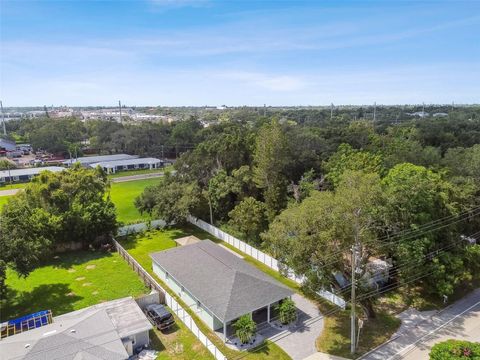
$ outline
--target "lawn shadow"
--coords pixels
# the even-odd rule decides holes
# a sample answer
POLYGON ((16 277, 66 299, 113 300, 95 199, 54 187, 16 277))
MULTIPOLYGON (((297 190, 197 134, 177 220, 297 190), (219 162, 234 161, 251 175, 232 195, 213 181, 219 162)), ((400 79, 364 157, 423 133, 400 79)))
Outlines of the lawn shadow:
POLYGON ((53 316, 60 315, 74 310, 73 304, 84 298, 73 293, 68 284, 60 283, 54 284, 46 284, 35 287, 32 291, 17 291, 7 286, 6 297, 2 302, 1 320, 3 321, 43 310, 52 310, 53 316))
POLYGON ((156 331, 152 330, 151 329, 149 333, 150 339, 150 348, 157 351, 165 351, 166 349, 165 345, 164 345, 159 336, 159 333, 156 331))
POLYGON ((107 257, 111 257, 112 255, 110 252, 101 250, 79 250, 75 251, 71 251, 62 253, 57 253, 54 258, 42 264, 42 266, 47 266, 51 265, 57 268, 69 269, 73 266, 81 265, 86 263, 92 261, 107 257))

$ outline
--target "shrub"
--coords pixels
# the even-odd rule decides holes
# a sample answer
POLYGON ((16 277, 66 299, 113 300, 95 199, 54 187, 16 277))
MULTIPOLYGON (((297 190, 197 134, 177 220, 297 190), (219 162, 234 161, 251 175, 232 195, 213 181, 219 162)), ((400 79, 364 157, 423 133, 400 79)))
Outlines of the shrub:
POLYGON ((465 341, 455 340, 451 339, 446 341, 435 344, 432 348, 430 355, 430 360, 466 360, 470 359, 475 360, 480 360, 480 343, 476 343, 465 341))
POLYGON ((256 324, 253 320, 249 314, 247 314, 242 316, 234 323, 235 333, 240 340, 242 344, 248 343, 254 336, 256 332, 256 324))
POLYGON ((288 298, 286 299, 285 299, 280 303, 278 307, 280 322, 283 324, 287 324, 291 323, 296 320, 297 316, 297 312, 296 307, 294 301, 288 298))

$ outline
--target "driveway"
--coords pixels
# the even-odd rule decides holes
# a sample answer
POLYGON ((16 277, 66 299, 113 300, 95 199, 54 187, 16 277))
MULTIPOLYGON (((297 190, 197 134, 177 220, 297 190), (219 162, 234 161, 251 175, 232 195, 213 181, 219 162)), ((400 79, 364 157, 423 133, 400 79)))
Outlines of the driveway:
POLYGON ((475 290, 460 300, 429 318, 409 331, 400 334, 391 340, 365 356, 361 357, 362 360, 396 360, 403 359, 414 360, 429 359, 428 355, 432 346, 436 343, 452 338, 455 339, 462 339, 470 341, 480 341, 480 289, 475 290))
POLYGON ((317 352, 315 345, 316 338, 319 336, 323 329, 324 322, 316 305, 304 297, 298 294, 293 294, 292 299, 296 304, 299 311, 298 320, 299 324, 295 329, 289 330, 277 330, 270 326, 259 331, 260 334, 274 342, 290 355, 293 360, 301 360, 317 352))
POLYGON ((132 181, 148 179, 152 178, 156 178, 164 176, 164 172, 159 172, 155 173, 150 173, 144 174, 130 175, 112 178, 109 180, 113 183, 116 183, 132 181))

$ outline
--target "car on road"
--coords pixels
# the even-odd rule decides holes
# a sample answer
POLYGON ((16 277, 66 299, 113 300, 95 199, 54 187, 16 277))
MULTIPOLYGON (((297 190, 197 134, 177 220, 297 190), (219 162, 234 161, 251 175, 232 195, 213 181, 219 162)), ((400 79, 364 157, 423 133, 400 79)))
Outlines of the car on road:
POLYGON ((151 304, 145 307, 145 313, 150 322, 159 330, 163 331, 171 327, 176 322, 173 316, 166 308, 166 307, 160 304, 151 304))

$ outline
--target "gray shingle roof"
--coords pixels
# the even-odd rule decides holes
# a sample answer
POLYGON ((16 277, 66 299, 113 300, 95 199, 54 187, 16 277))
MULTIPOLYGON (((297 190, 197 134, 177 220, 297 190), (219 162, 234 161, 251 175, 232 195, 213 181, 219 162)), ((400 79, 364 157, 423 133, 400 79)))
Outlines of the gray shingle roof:
POLYGON ((122 338, 151 329, 151 325, 133 298, 128 297, 96 305, 55 317, 53 323, 48 325, 5 338, 0 343, 0 359, 49 360, 53 359, 70 360, 123 360, 128 359, 128 355, 122 342, 122 338))
POLYGON ((293 294, 291 290, 282 284, 228 251, 209 240, 205 240, 198 243, 151 254, 152 260, 167 272, 221 321, 226 322, 233 320, 243 315, 285 298, 293 294))

